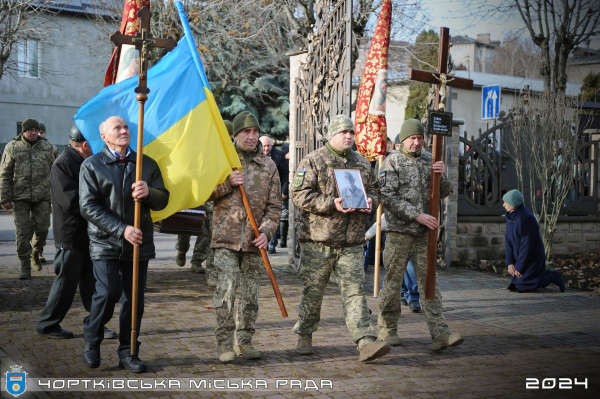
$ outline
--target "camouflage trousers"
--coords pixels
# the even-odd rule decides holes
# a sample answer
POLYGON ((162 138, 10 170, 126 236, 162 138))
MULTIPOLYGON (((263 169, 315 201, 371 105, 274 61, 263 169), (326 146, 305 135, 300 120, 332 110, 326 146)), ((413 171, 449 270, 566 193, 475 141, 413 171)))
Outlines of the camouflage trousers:
POLYGON ((302 292, 298 310, 298 320, 293 329, 294 333, 302 335, 311 334, 318 330, 320 319, 323 296, 332 271, 338 280, 346 325, 355 342, 368 337, 376 339, 377 335, 374 329, 364 291, 365 276, 363 266, 363 245, 341 248, 333 248, 320 243, 312 242, 301 242, 301 255, 297 274, 302 283, 302 292))
MULTIPOLYGON (((408 261, 412 258, 417 278, 418 286, 425 290, 426 268, 427 234, 419 236, 390 232, 387 235, 384 253, 384 262, 387 272, 380 295, 378 325, 381 329, 396 330, 401 311, 401 287, 408 261)), ((450 334, 446 320, 443 314, 442 297, 436 275, 435 299, 428 300, 422 295, 420 301, 432 339, 436 338, 443 334, 450 334)))
POLYGON ((49 201, 40 201, 36 202, 22 201, 17 201, 13 203, 13 214, 16 231, 16 238, 17 254, 19 259, 28 259, 33 251, 42 253, 45 245, 50 223, 51 210, 49 201))
MULTIPOLYGON (((217 280, 217 275, 214 263, 214 250, 210 247, 212 236, 212 223, 213 213, 208 211, 206 217, 204 220, 202 228, 202 236, 197 237, 191 262, 195 264, 200 264, 206 260, 206 270, 207 278, 213 280, 217 280)), ((176 247, 176 251, 187 253, 190 247, 190 242, 191 236, 183 235, 178 235, 176 247)))
POLYGON ((217 326, 215 333, 217 345, 233 345, 233 338, 235 333, 237 344, 242 345, 249 345, 255 332, 254 327, 259 308, 258 303, 260 282, 264 269, 260 253, 235 251, 223 248, 215 248, 214 262, 218 276, 218 280, 214 295, 214 303, 217 319, 217 326), (234 308, 238 283, 240 287, 240 299, 234 321, 234 308))

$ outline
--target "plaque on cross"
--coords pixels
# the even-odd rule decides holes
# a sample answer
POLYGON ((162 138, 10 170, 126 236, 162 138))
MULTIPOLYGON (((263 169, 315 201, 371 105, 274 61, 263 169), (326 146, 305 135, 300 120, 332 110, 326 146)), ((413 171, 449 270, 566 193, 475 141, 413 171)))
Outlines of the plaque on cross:
MULTIPOLYGON (((443 26, 440 30, 440 38, 438 56, 438 64, 436 73, 409 68, 409 80, 417 81, 434 84, 436 85, 436 91, 434 107, 434 111, 445 111, 446 91, 446 87, 448 86, 472 90, 473 86, 473 80, 455 77, 448 78, 447 74, 447 70, 449 47, 449 29, 443 26)), ((427 256, 425 298, 433 300, 435 296, 436 274, 437 250, 438 228, 428 230, 427 256)), ((429 214, 439 220, 439 211, 440 183, 441 175, 432 171, 430 185, 429 214)), ((433 138, 432 164, 441 160, 443 137, 436 134, 433 138)))
POLYGON ((134 36, 124 35, 118 31, 111 35, 110 40, 116 45, 132 45, 140 52, 138 78, 139 85, 134 92, 145 95, 149 93, 147 86, 147 75, 149 52, 152 48, 164 48, 170 51, 177 45, 175 41, 171 36, 165 39, 153 38, 150 32, 150 11, 146 6, 138 11, 138 15, 140 23, 140 28, 138 34, 134 36))

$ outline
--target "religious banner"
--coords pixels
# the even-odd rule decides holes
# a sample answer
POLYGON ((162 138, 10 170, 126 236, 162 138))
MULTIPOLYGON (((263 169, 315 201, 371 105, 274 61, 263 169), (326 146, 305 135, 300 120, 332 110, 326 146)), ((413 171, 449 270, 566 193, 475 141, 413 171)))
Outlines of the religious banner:
MULTIPOLYGON (((121 45, 115 47, 107 70, 105 76, 105 87, 111 84, 117 83, 133 76, 137 75, 139 52, 133 45, 121 45)), ((121 34, 133 36, 137 34, 139 30, 140 22, 138 16, 138 12, 141 8, 146 7, 150 8, 150 0, 125 0, 124 8, 121 25, 119 30, 121 34)))
POLYGON ((386 155, 387 134, 386 117, 387 73, 388 51, 390 36, 392 9, 391 0, 384 0, 381 9, 368 54, 357 100, 355 119, 355 127, 356 133, 355 140, 358 152, 371 161, 386 155))

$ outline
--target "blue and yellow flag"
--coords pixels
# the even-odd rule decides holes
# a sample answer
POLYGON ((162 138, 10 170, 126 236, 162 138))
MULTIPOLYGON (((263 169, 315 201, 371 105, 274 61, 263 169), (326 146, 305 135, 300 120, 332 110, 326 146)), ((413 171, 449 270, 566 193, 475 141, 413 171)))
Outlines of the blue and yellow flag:
MULTIPOLYGON (((154 159, 160 167, 165 186, 170 192, 169 204, 164 210, 152 213, 153 221, 161 220, 180 210, 199 206, 207 200, 215 186, 224 182, 234 167, 241 169, 241 164, 211 91, 187 23, 187 19, 183 13, 182 20, 186 34, 174 49, 148 71, 148 85, 150 91, 145 107, 144 132, 144 153, 154 159)), ((95 153, 100 152, 104 146, 99 130, 100 123, 112 115, 121 116, 128 122, 131 134, 130 146, 134 151, 137 146, 138 119, 139 107, 134 90, 138 82, 137 75, 120 83, 108 86, 79 109, 73 119, 95 153)))

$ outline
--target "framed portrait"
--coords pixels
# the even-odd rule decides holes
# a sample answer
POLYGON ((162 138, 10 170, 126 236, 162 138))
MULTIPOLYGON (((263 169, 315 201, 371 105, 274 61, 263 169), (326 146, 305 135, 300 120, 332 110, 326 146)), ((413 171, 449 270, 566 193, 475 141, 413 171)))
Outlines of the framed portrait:
POLYGON ((367 197, 362 179, 362 177, 359 169, 333 169, 335 178, 336 185, 339 197, 344 198, 343 205, 344 208, 364 209, 369 209, 367 202, 367 197))

